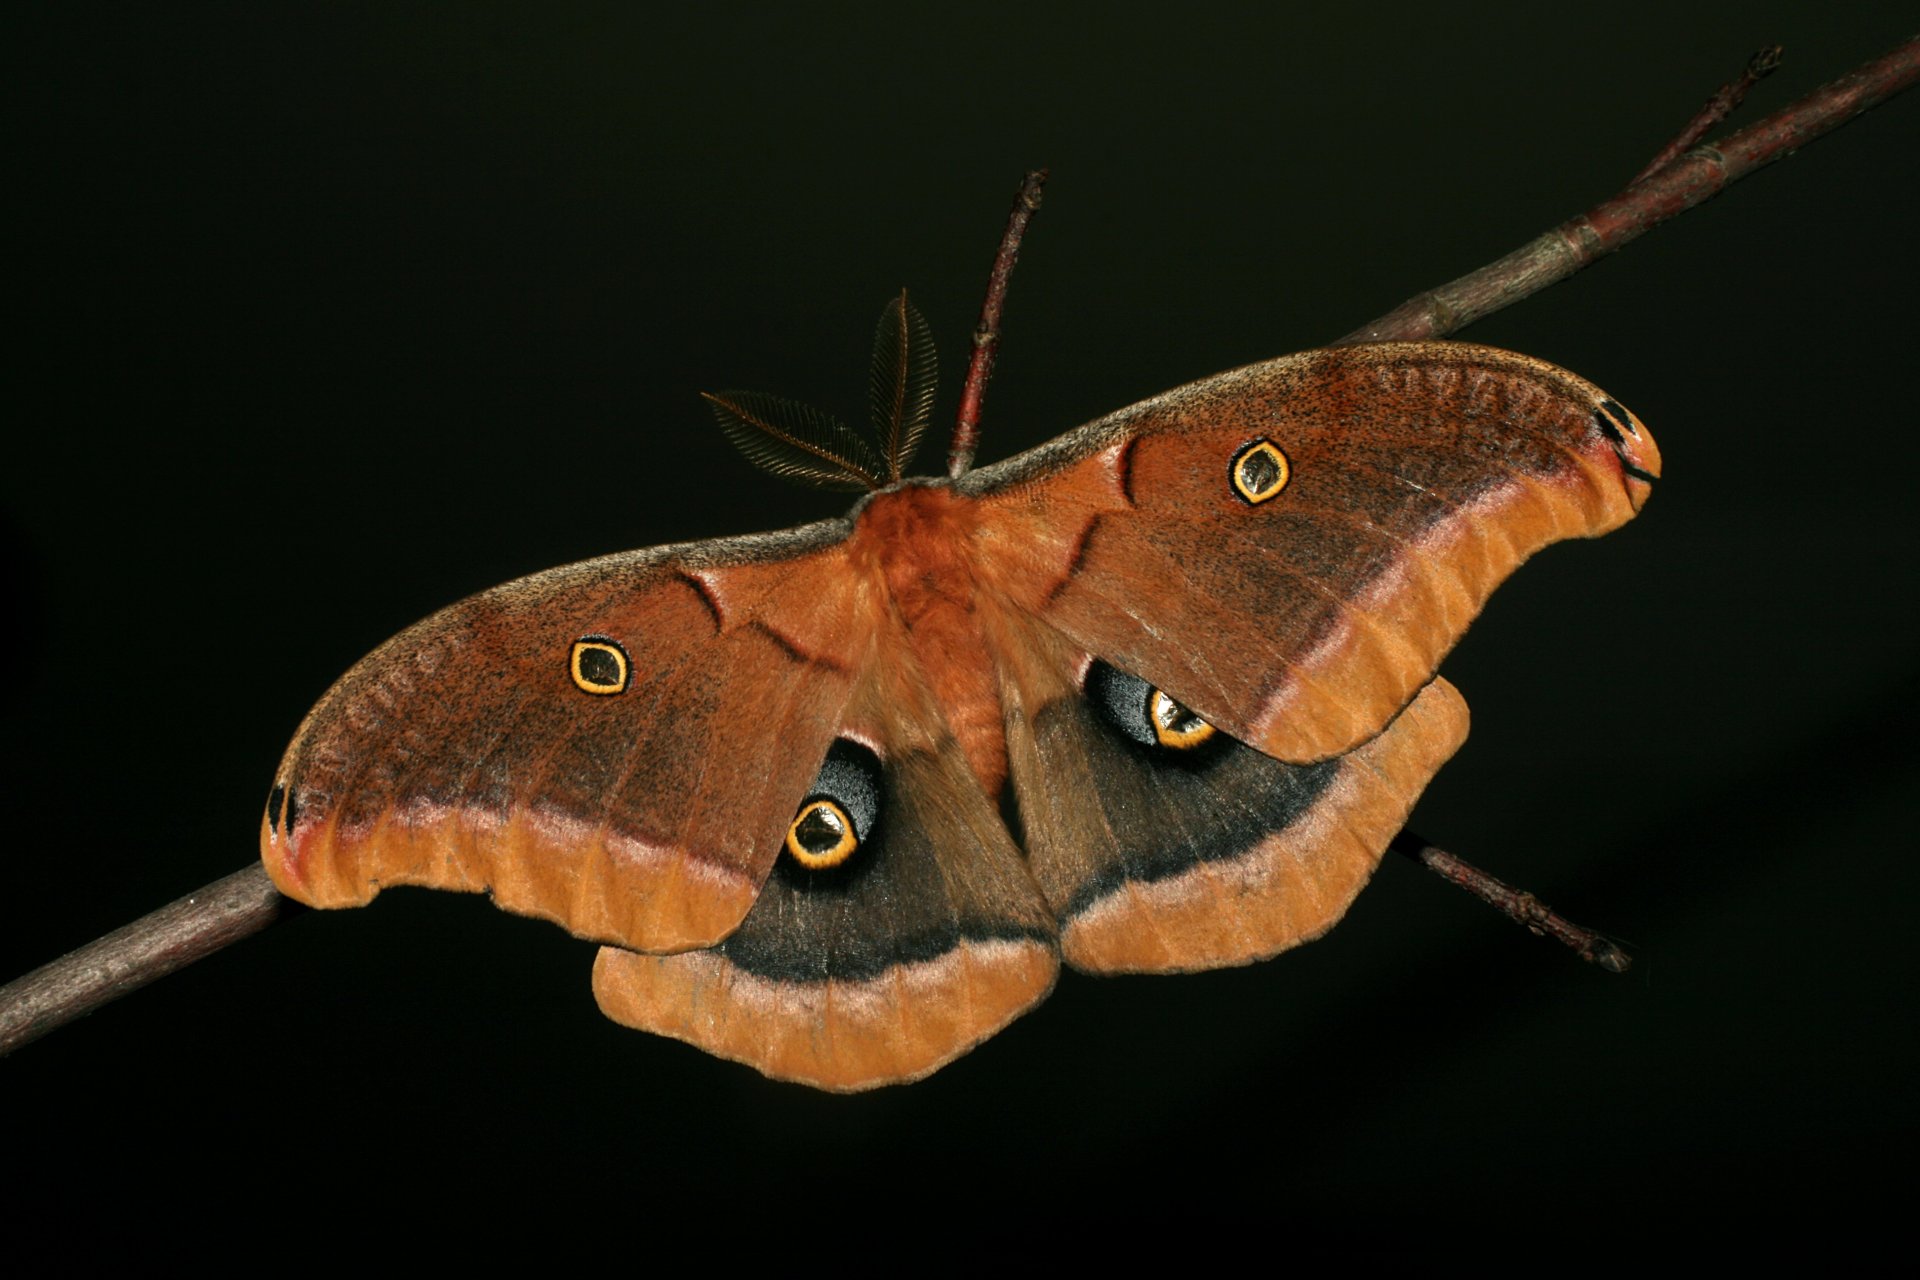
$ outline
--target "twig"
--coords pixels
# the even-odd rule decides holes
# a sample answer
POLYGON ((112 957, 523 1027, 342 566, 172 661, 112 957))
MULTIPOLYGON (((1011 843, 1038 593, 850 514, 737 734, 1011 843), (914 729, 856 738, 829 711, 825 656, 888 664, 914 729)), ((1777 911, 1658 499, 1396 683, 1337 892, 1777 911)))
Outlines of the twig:
POLYGON ((970 469, 979 442, 981 409, 1000 341, 1000 322, 1011 272, 1015 266, 1026 229, 1040 203, 1048 171, 1039 168, 1024 175, 991 269, 989 283, 978 324, 973 335, 973 346, 948 460, 948 475, 955 479, 970 469))
POLYGON ((1598 933, 1565 920, 1531 894, 1517 890, 1409 831, 1402 831, 1389 845, 1394 851, 1415 860, 1458 887, 1471 892, 1535 934, 1551 936, 1574 950, 1582 958, 1614 973, 1627 972, 1631 959, 1616 945, 1598 933))
POLYGON ((1916 38, 1717 144, 1699 147, 1588 211, 1491 264, 1414 298, 1338 340, 1338 344, 1441 337, 1529 296, 1624 246, 1660 223, 1708 199, 1750 172, 1780 159, 1920 80, 1920 38, 1916 38))
MULTIPOLYGON (((1920 77, 1920 39, 1916 39, 1727 140, 1667 164, 1620 195, 1490 266, 1414 299, 1342 340, 1348 342, 1440 336, 1542 289, 1762 166, 1776 160, 1910 86, 1920 77)), ((259 930, 297 907, 274 890, 258 864, 235 873, 0 989, 0 1055, 155 979, 259 930)), ((1024 180, 995 263, 979 326, 949 462, 950 475, 964 474, 977 447, 979 414, 997 345, 1007 282, 1025 229, 1038 205, 1046 172, 1037 170, 1024 180)), ((1620 972, 1628 961, 1611 943, 1560 919, 1541 904, 1405 832, 1393 846, 1493 902, 1535 931, 1552 932, 1574 947, 1593 961, 1620 972)))
POLYGON ((257 863, 211 884, 38 969, 0 989, 0 1056, 70 1021, 255 932, 301 907, 277 893, 262 866, 257 863))
POLYGON ((1676 137, 1637 174, 1629 185, 1639 183, 1678 159, 1702 139, 1710 129, 1730 115, 1740 104, 1754 85, 1777 69, 1781 64, 1783 48, 1776 45, 1754 53, 1739 77, 1725 85, 1712 95, 1676 137))

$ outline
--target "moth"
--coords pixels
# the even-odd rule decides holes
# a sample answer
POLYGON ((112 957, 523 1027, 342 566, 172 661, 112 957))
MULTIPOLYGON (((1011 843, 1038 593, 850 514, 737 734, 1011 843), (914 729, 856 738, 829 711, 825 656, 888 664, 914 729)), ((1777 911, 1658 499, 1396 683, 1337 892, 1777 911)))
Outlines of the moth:
POLYGON ((1423 341, 1309 351, 1216 375, 1122 410, 1012 459, 943 479, 906 477, 932 412, 935 361, 927 327, 903 296, 882 315, 870 388, 872 443, 821 412, 755 393, 708 397, 724 430, 753 461, 786 476, 865 492, 845 516, 781 532, 631 551, 548 571, 476 595, 414 625, 350 669, 306 716, 277 771, 259 830, 265 865, 280 891, 316 907, 362 906, 391 884, 470 891, 603 944, 592 973, 597 1002, 616 1021, 687 1041, 781 1079, 850 1091, 926 1076, 1044 999, 1063 963, 1087 973, 1179 972, 1250 963, 1315 938, 1339 921, 1433 774, 1465 738, 1467 707, 1435 669, 1504 577, 1548 542, 1609 532, 1637 514, 1661 468, 1655 443, 1639 420, 1588 382, 1540 360, 1479 346, 1423 341))

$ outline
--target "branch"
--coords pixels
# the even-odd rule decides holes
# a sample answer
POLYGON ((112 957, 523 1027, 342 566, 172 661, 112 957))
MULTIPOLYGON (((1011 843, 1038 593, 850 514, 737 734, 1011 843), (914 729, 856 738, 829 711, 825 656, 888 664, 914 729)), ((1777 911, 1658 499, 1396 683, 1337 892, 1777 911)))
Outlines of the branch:
POLYGON ((1025 174, 993 263, 979 321, 973 335, 972 351, 949 454, 948 476, 956 479, 970 469, 979 440, 981 408, 1000 340, 1000 323, 1008 285, 1028 225, 1040 204, 1048 171, 1039 168, 1025 174))
POLYGON ((1664 148, 1637 174, 1629 185, 1638 184, 1680 158, 1700 141, 1711 128, 1726 118, 1739 106, 1753 86, 1778 68, 1782 60, 1783 48, 1775 45, 1754 53, 1740 76, 1717 90, 1674 139, 1664 148))
POLYGON ((1616 974, 1626 973, 1632 961, 1618 946, 1595 931, 1570 923, 1528 892, 1517 890, 1412 832, 1404 830, 1390 842, 1390 849, 1418 862, 1456 886, 1469 891, 1537 935, 1550 936, 1571 948, 1583 959, 1616 974))
MULTIPOLYGON (((1636 180, 1622 192, 1489 265, 1408 300, 1390 312, 1339 339, 1335 345, 1442 337, 1542 290, 1615 251, 1661 223, 1710 198, 1749 173, 1774 162, 1913 85, 1920 76, 1920 38, 1916 38, 1717 144, 1700 147, 1636 180)), ((1710 128, 1717 95, 1699 117, 1710 128)), ((1737 103, 1736 83, 1721 91, 1737 103)))
MULTIPOLYGON (((1920 77, 1920 39, 1913 40, 1719 144, 1665 163, 1666 150, 1626 191, 1499 261, 1412 300, 1345 338, 1341 343, 1441 336, 1543 289, 1719 191, 1749 172, 1784 156, 1910 86, 1920 77)), ((0 989, 0 1055, 139 987, 259 930, 298 906, 276 892, 257 863, 116 931, 0 989)), ((980 320, 949 463, 949 474, 964 473, 977 446, 979 413, 997 347, 1007 279, 1046 176, 1041 170, 1027 176, 1003 237, 980 320)), ((1537 931, 1596 936, 1564 922, 1528 895, 1519 893, 1405 832, 1393 846, 1459 884, 1493 886, 1481 896, 1512 899, 1503 909, 1537 931)), ((1747 86, 1736 80, 1716 95, 1681 134, 1676 146, 1685 146, 1735 105, 1747 86)), ((1600 939, 1588 958, 1611 968, 1600 939)), ((1751 64, 1744 81, 1764 73, 1751 64)))
POLYGON ((55 1028, 258 931, 300 906, 276 892, 262 865, 255 863, 58 959, 0 989, 0 1056, 55 1028))

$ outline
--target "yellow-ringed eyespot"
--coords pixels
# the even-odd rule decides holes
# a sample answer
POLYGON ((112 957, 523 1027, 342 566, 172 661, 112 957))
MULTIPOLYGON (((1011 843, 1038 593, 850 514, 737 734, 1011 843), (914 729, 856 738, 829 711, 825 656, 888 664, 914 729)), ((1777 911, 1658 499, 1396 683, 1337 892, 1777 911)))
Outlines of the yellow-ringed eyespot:
POLYGON ((843 866, 874 839, 880 816, 882 792, 881 760, 869 747, 849 739, 837 739, 831 744, 805 800, 801 802, 783 845, 793 864, 808 871, 824 871, 843 866))
POLYGON ((1082 686, 1086 697, 1109 724, 1127 738, 1144 747, 1168 749, 1177 752, 1189 752, 1215 738, 1216 727, 1146 680, 1118 670, 1102 660, 1091 661, 1082 686))
POLYGON ((625 692, 631 678, 631 663, 622 645, 608 636, 590 635, 577 640, 572 646, 569 661, 569 672, 576 687, 588 694, 605 696, 625 692))
POLYGON ((806 802, 790 827, 786 839, 786 850, 803 866, 813 871, 839 866, 851 856, 860 843, 851 818, 842 807, 830 799, 821 798, 806 802))
POLYGON ((1212 737, 1217 732, 1213 725, 1158 689, 1153 689, 1148 702, 1148 717, 1159 745, 1182 750, 1197 746, 1212 737))
POLYGON ((1243 446, 1233 457, 1229 469, 1230 483, 1236 495, 1250 505, 1259 505, 1278 495, 1291 481, 1291 464, 1285 453, 1270 440, 1262 438, 1243 446))

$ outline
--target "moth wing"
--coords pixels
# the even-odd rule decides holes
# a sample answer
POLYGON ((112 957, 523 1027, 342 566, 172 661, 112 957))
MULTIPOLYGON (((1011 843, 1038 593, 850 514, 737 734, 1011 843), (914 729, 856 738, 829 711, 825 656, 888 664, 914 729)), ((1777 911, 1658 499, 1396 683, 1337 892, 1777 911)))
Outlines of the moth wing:
POLYGON ((1250 963, 1317 937, 1336 924, 1368 879, 1430 778, 1464 740, 1468 724, 1466 704, 1448 683, 1436 677, 1372 739, 1346 753, 1306 765, 1276 760, 1209 726, 1179 721, 1164 741, 1154 733, 1152 686, 1033 627, 1011 674, 1007 721, 1010 764, 1031 869, 1058 921, 1064 960, 1084 972, 1176 972, 1250 963))
POLYGON ((1238 739, 1295 764, 1332 759, 1374 738, 1416 696, 1496 587, 1527 555, 1560 538, 1603 534, 1634 516, 1650 492, 1660 457, 1645 427, 1591 384, 1537 359, 1455 343, 1393 343, 1303 353, 1219 375, 1144 402, 959 482, 985 504, 981 557, 1000 596, 1121 669, 1148 680, 1238 739))
POLYGON ((838 520, 778 534, 673 546, 606 557, 530 576, 469 598, 402 632, 346 673, 309 713, 281 762, 261 829, 261 852, 274 883, 289 896, 319 907, 360 906, 391 884, 486 892, 504 909, 551 920, 580 936, 658 951, 711 945, 739 925, 767 876, 773 853, 844 713, 871 643, 875 600, 841 562, 848 525, 838 520))
POLYGON ((851 811, 870 803, 873 814, 852 854, 838 866, 809 870, 784 851, 740 929, 713 948, 661 956, 603 947, 595 964, 594 990, 604 1013, 623 1024, 679 1038, 712 1053, 752 1065, 769 1076, 842 1092, 919 1079, 973 1047, 1048 995, 1058 971, 1055 922, 993 800, 986 795, 942 717, 902 636, 896 631, 865 673, 834 746, 836 761, 858 761, 866 782, 835 781, 825 765, 810 795, 843 798, 851 811))

